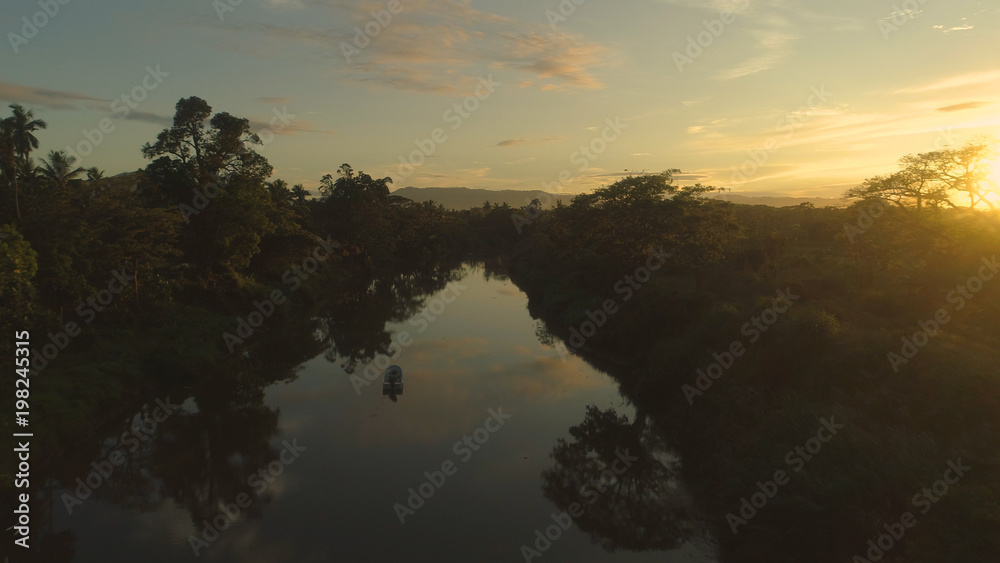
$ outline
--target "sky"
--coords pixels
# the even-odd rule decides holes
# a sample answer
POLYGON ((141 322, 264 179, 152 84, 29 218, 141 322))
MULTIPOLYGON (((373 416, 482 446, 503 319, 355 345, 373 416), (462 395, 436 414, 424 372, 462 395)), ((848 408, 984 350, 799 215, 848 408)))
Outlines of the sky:
POLYGON ((190 95, 204 98, 214 110, 247 118, 265 143, 257 149, 275 166, 274 177, 315 190, 320 178, 345 163, 372 176, 393 178, 393 190, 406 186, 540 190, 579 194, 613 182, 625 174, 680 169, 682 184, 701 183, 752 195, 837 197, 866 178, 893 171, 900 156, 963 144, 978 135, 1000 135, 1000 4, 973 0, 502 0, 4 0, 0 20, 0 103, 20 103, 48 122, 37 156, 69 147, 85 167, 95 166, 112 175, 146 166, 139 148, 171 123, 175 102, 190 95))

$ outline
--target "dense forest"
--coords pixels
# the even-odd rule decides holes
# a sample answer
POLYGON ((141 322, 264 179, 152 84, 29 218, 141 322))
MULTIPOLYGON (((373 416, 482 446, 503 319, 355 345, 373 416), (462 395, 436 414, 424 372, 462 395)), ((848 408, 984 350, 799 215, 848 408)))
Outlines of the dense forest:
MULTIPOLYGON (((640 443, 650 431, 664 437, 684 461, 676 470, 690 485, 698 510, 639 496, 580 527, 608 549, 665 549, 706 533, 715 539, 722 561, 985 561, 1000 551, 1000 460, 995 445, 1000 442, 1000 292, 991 280, 999 270, 1000 220, 985 164, 994 156, 989 139, 901 159, 899 172, 866 180, 843 195, 850 204, 840 208, 742 206, 705 197, 714 187, 677 184, 678 170, 630 176, 552 207, 538 199, 521 208, 490 205, 460 212, 391 195, 389 178, 375 178, 344 163, 320 179, 318 194, 274 178, 249 122, 192 97, 178 100, 172 125, 140 149, 147 168, 115 176, 74 166, 73 157, 59 151, 34 159, 46 123, 18 104, 0 124, 0 324, 5 335, 30 327, 33 343, 32 413, 52 459, 108 423, 118 424, 140 399, 178 388, 197 398, 202 411, 179 431, 207 434, 262 459, 277 415, 261 406, 263 374, 280 371, 290 380, 302 359, 324 353, 353 371, 390 345, 386 321, 405 319, 420 308, 420 295, 445 287, 462 261, 478 260, 514 281, 529 297, 531 315, 545 322, 538 338, 607 370, 641 414, 633 423, 594 408, 576 433, 579 443, 559 443, 553 455, 559 465, 546 477, 545 494, 563 509, 584 476, 568 468, 586 457, 602 460, 621 443, 640 443), (948 473, 961 476, 944 495, 932 485, 948 473), (899 522, 911 511, 921 532, 910 536, 899 522), (612 541, 614 527, 631 529, 627 542, 612 541), (877 542, 883 534, 897 534, 891 552, 877 542)), ((228 492, 209 486, 211 498, 186 473, 193 458, 176 440, 153 454, 164 479, 197 520, 228 492)), ((100 492, 126 503, 142 503, 142 491, 126 482, 100 492)), ((70 560, 70 539, 52 537, 45 561, 70 560)), ((204 468, 210 482, 223 482, 224 463, 204 468)), ((5 435, 11 435, 13 411, 6 404, 2 412, 5 435)), ((94 451, 78 451, 72 459, 95 460, 94 451)), ((10 338, 4 338, 0 353, 12 358, 10 338)), ((7 369, 2 384, 11 389, 14 375, 7 369)), ((6 466, 1 477, 8 488, 13 476, 6 466)))

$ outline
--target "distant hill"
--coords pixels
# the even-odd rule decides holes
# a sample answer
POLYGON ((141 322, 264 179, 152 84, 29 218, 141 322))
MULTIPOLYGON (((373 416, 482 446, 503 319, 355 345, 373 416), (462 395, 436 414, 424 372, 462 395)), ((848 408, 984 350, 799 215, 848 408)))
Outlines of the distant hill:
MULTIPOLYGON (((422 202, 432 200, 450 209, 466 209, 479 208, 487 201, 497 204, 507 203, 512 207, 519 208, 528 204, 534 198, 539 197, 545 192, 525 190, 498 190, 472 189, 463 187, 447 188, 424 188, 406 187, 392 192, 392 195, 402 196, 417 202, 422 202)), ((552 199, 550 207, 555 205, 556 197, 568 205, 575 194, 549 194, 552 199)))
MULTIPOLYGON (((498 204, 507 203, 512 207, 519 208, 527 204, 532 199, 546 192, 525 190, 491 190, 460 187, 450 188, 427 188, 405 187, 391 193, 419 202, 432 200, 450 209, 468 209, 481 207, 487 201, 498 204)), ((764 205, 774 207, 795 206, 804 203, 811 203, 817 207, 835 206, 840 207, 846 205, 841 200, 833 198, 821 198, 751 196, 727 193, 712 194, 710 197, 745 205, 764 205)), ((564 204, 569 204, 575 194, 549 194, 552 199, 551 207, 557 199, 562 200, 564 204)))
POLYGON ((746 196, 746 195, 727 193, 721 193, 710 196, 714 198, 732 202, 736 204, 751 205, 764 205, 774 207, 796 206, 805 203, 810 203, 817 207, 825 207, 829 206, 838 207, 843 207, 847 204, 842 200, 834 198, 813 197, 815 198, 797 197, 746 196))

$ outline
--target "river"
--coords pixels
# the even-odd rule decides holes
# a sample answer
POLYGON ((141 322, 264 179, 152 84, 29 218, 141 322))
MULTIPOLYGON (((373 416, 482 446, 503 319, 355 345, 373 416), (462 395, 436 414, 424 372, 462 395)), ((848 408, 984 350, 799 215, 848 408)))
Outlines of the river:
MULTIPOLYGON (((384 356, 364 357, 354 365, 338 351, 328 349, 260 388, 190 396, 160 424, 130 457, 129 466, 102 478, 91 497, 67 504, 66 495, 78 495, 72 487, 54 489, 48 541, 72 535, 73 561, 132 561, 148 563, 203 560, 240 563, 429 561, 492 562, 714 562, 700 529, 681 516, 692 504, 675 474, 677 459, 657 443, 612 378, 576 356, 564 356, 538 336, 545 330, 527 312, 527 296, 502 275, 489 274, 482 265, 467 265, 431 294, 414 293, 410 308, 383 323, 384 313, 372 314, 372 325, 360 331, 377 332, 403 372, 403 392, 392 397, 382 394, 384 356)), ((320 342, 366 321, 365 302, 352 304, 356 317, 333 327, 320 322, 314 333, 320 342)), ((105 438, 105 453, 113 448, 120 428, 105 438)))

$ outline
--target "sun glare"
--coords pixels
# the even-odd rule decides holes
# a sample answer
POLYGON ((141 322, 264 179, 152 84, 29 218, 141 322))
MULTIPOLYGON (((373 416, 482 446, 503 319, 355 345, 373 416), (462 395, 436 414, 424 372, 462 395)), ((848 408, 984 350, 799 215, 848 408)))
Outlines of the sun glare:
MULTIPOLYGON (((1000 208, 1000 156, 986 164, 991 169, 987 178, 992 184, 991 188, 985 197, 995 208, 1000 208)), ((981 203, 976 208, 985 208, 986 206, 981 203)))
POLYGON ((1000 189, 1000 157, 999 157, 988 163, 990 169, 990 173, 988 179, 993 182, 994 186, 1000 189))

